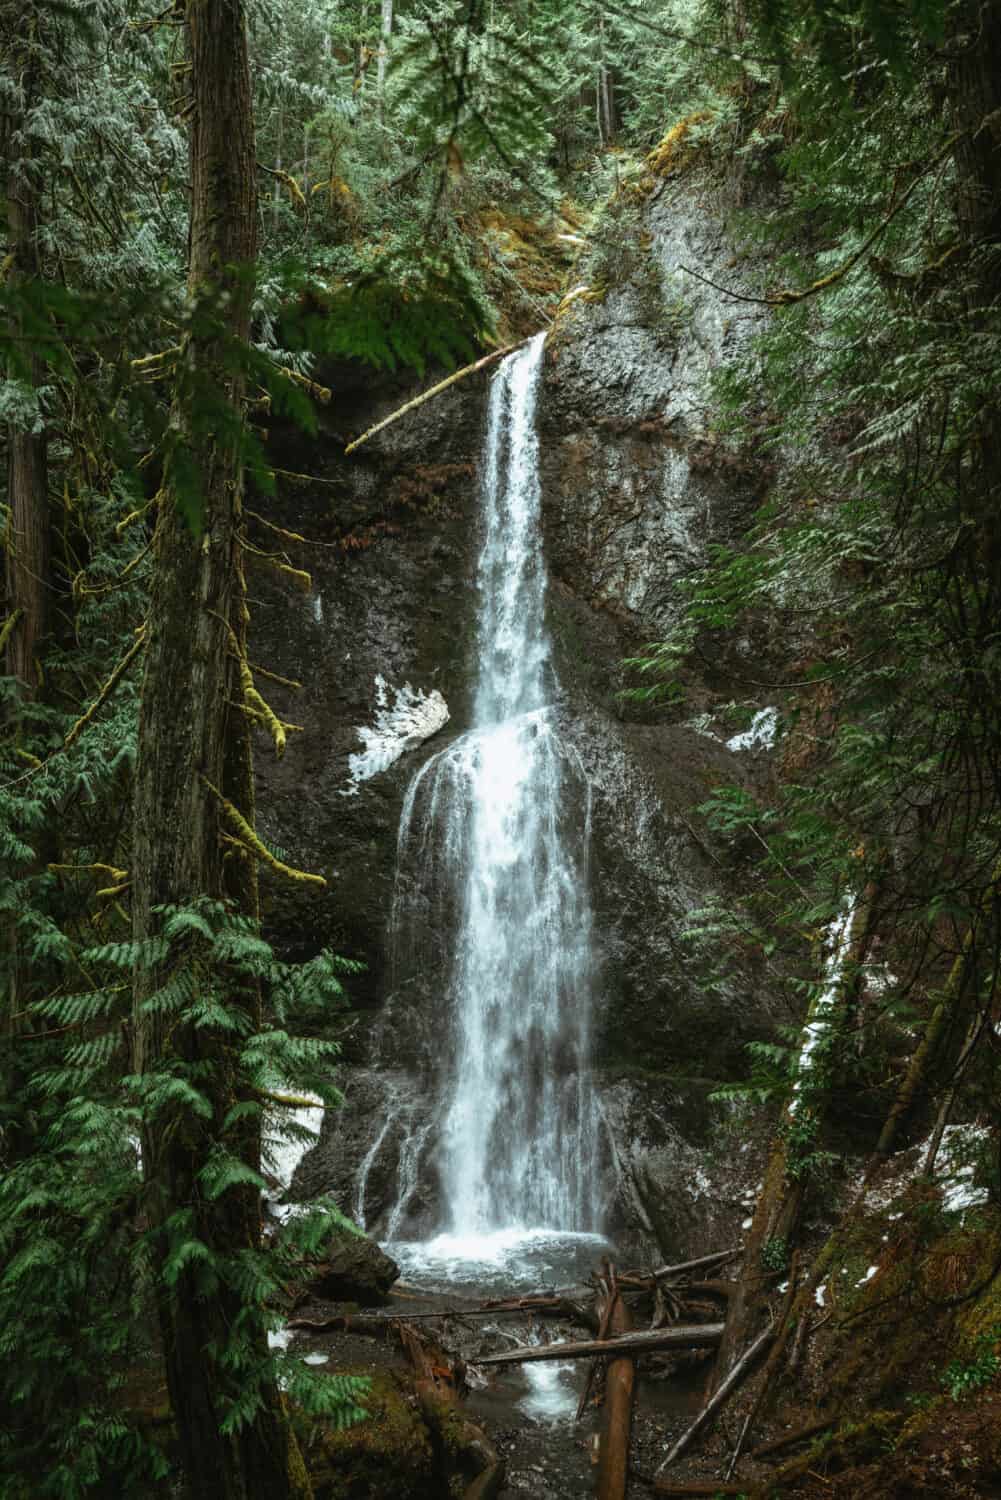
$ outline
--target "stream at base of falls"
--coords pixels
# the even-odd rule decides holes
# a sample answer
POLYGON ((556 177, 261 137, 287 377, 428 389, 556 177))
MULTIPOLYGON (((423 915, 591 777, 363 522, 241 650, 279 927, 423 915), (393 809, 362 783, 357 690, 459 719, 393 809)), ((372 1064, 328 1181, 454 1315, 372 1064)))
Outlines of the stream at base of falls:
MULTIPOLYGON (((426 1243, 386 1243, 383 1248, 399 1263, 403 1282, 430 1294, 486 1299, 581 1285, 612 1247, 600 1235, 563 1233, 544 1229, 509 1228, 481 1234, 442 1233, 426 1243)), ((585 1367, 569 1362, 547 1362, 516 1367, 493 1384, 515 1408, 534 1420, 544 1422, 572 1419, 576 1410, 585 1367)), ((496 1330, 498 1339, 509 1337, 512 1344, 547 1339, 548 1329, 508 1323, 496 1330)))

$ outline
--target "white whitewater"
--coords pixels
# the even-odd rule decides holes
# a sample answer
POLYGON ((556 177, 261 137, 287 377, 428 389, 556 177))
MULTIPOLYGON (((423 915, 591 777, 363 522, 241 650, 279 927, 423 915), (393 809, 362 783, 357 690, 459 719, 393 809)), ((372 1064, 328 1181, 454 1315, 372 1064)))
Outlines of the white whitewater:
MULTIPOLYGON (((505 360, 492 381, 482 480, 484 536, 479 560, 475 695, 471 730, 424 765, 409 787, 400 828, 400 863, 419 870, 425 921, 428 903, 453 915, 454 943, 448 998, 451 1027, 440 1160, 447 1221, 438 1240, 419 1248, 427 1262, 493 1265, 500 1245, 507 1256, 565 1235, 591 1235, 598 1227, 594 1144, 597 1134, 589 1066, 591 997, 591 926, 587 887, 588 793, 571 747, 561 743, 551 703, 555 685, 546 615, 547 578, 542 548, 536 398, 543 353, 541 334, 505 360)), ((409 914, 398 909, 395 920, 405 927, 409 914)))

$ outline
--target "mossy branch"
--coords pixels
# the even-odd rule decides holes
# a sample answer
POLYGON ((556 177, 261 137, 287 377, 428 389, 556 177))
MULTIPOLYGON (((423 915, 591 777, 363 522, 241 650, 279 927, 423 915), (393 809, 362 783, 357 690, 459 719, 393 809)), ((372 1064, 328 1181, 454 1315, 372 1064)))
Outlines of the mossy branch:
MULTIPOLYGON (((284 540, 289 542, 308 545, 308 539, 299 533, 287 530, 269 521, 258 513, 247 508, 244 513, 249 516, 284 540)), ((283 473, 286 471, 272 471, 276 473, 283 473)), ((305 479, 309 476, 295 476, 305 479)))
POLYGON ((252 671, 231 624, 215 611, 210 611, 223 625, 227 633, 232 654, 237 661, 243 700, 242 706, 248 714, 264 724, 273 740, 278 758, 283 757, 286 747, 286 727, 263 698, 255 686, 252 671))
POLYGON ((324 877, 295 869, 281 861, 267 849, 254 830, 235 806, 202 774, 199 779, 217 800, 224 816, 235 832, 237 843, 276 873, 297 883, 316 885, 325 889, 328 884, 324 877))
POLYGON ((302 683, 296 680, 287 678, 270 670, 255 664, 250 664, 252 672, 292 690, 301 691, 303 687, 302 683))
POLYGON ((308 571, 296 568, 291 565, 280 560, 279 554, 270 554, 255 546, 242 537, 240 544, 246 553, 262 564, 269 566, 277 571, 290 577, 299 588, 308 593, 312 591, 312 576, 308 571))
POLYGON ((91 587, 84 581, 86 569, 82 567, 72 580, 71 589, 74 598, 98 597, 111 592, 122 585, 151 551, 153 543, 152 539, 134 555, 117 576, 108 582, 91 587))
MULTIPOLYGON (((320 485, 337 489, 344 489, 344 480, 333 480, 310 474, 278 468, 270 469, 271 476, 285 479, 294 483, 306 486, 311 485, 320 485)), ((312 543, 312 545, 331 545, 320 543, 312 543)), ((255 514, 248 510, 246 514, 255 514)))
POLYGON ((296 179, 290 174, 281 169, 269 167, 258 161, 257 165, 260 170, 275 178, 288 189, 291 200, 297 202, 305 209, 307 205, 306 199, 296 179))
POLYGON ((951 135, 933 159, 911 182, 905 191, 855 253, 828 275, 814 282, 802 290, 784 289, 763 298, 741 294, 724 287, 686 266, 678 266, 683 271, 735 300, 773 307, 779 307, 795 304, 826 290, 839 283, 868 253, 909 201, 919 184, 931 173, 937 169, 966 132, 959 131, 951 135))
POLYGON ((47 867, 50 872, 65 872, 73 874, 80 873, 95 872, 108 877, 113 883, 128 882, 128 871, 105 863, 95 862, 84 864, 49 863, 47 867))
POLYGON ((304 375, 287 366, 279 366, 281 373, 287 378, 300 386, 320 404, 329 404, 332 394, 331 389, 316 382, 304 375))
POLYGON ((83 730, 111 695, 134 660, 145 645, 146 637, 146 628, 144 624, 139 630, 135 642, 113 671, 94 701, 81 717, 74 723, 64 740, 62 748, 65 752, 71 747, 83 730))
POLYGON ((130 366, 137 375, 152 381, 169 375, 173 370, 175 361, 182 351, 182 345, 176 345, 158 353, 152 354, 130 361, 130 366))
POLYGON ((134 510, 124 517, 122 521, 116 524, 115 531, 116 536, 121 537, 129 526, 146 515, 151 508, 158 504, 164 492, 160 489, 156 495, 142 506, 134 510))
POLYGON ((457 371, 407 403, 403 406, 365 432, 346 446, 345 455, 350 454, 365 442, 408 413, 424 404, 460 380, 483 369, 523 345, 524 341, 506 346, 457 371))
POLYGON ((281 758, 285 753, 286 745, 286 734, 281 722, 254 685, 253 675, 243 655, 237 659, 244 702, 251 713, 264 723, 274 743, 277 758, 281 758))
POLYGON ((0 653, 4 650, 8 641, 14 630, 17 624, 24 614, 23 607, 18 607, 11 614, 0 629, 0 653))
POLYGON ((862 244, 859 250, 838 268, 827 276, 816 281, 802 291, 787 289, 774 294, 765 300, 772 306, 782 306, 796 303, 827 289, 842 280, 866 255, 909 201, 916 188, 931 172, 935 170, 953 149, 964 132, 953 133, 933 159, 913 180, 897 202, 862 244))

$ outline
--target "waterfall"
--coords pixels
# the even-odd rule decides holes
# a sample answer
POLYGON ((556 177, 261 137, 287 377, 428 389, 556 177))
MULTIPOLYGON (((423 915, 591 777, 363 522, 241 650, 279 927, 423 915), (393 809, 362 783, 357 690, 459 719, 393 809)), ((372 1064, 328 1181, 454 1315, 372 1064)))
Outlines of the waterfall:
POLYGON ((561 740, 552 701, 555 685, 546 620, 547 582, 541 535, 536 398, 543 353, 542 334, 503 361, 492 382, 482 474, 483 538, 477 571, 476 676, 471 729, 419 769, 406 795, 399 835, 399 865, 416 869, 421 899, 398 895, 394 919, 397 929, 428 920, 428 910, 450 914, 450 973, 447 996, 451 1033, 444 1072, 440 1165, 449 1233, 473 1237, 534 1228, 576 1233, 596 1230, 595 1115, 589 1071, 591 940, 587 887, 588 793, 572 747, 561 740))

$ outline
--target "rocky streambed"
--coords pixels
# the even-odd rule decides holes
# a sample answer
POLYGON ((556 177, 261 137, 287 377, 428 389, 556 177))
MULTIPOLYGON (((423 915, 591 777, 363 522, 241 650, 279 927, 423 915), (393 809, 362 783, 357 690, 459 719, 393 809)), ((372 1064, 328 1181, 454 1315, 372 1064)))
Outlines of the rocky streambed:
MULTIPOLYGON (((599 1249, 611 1250, 591 1237, 571 1243, 539 1237, 517 1244, 513 1235, 461 1261, 442 1246, 409 1256, 414 1273, 423 1265, 424 1287, 401 1279, 384 1293, 378 1310, 317 1296, 315 1287, 333 1284, 321 1275, 301 1297, 281 1341, 288 1352, 312 1365, 369 1378, 372 1418, 326 1442, 319 1500, 345 1495, 362 1500, 464 1493, 463 1478, 480 1461, 456 1440, 451 1451, 440 1441, 441 1411, 452 1403, 471 1427, 463 1441, 476 1447, 475 1427, 504 1463, 507 1491, 543 1500, 571 1500, 590 1489, 602 1423, 600 1366, 579 1421, 576 1414, 592 1361, 578 1359, 488 1367, 477 1361, 521 1346, 573 1342, 597 1333, 594 1284, 564 1280, 572 1272, 582 1276, 599 1249), (430 1413, 407 1345, 412 1334, 432 1348, 443 1407, 430 1413), (509 1278, 528 1275, 533 1264, 540 1279, 512 1290, 509 1278), (569 1317, 553 1306, 560 1283, 573 1312, 569 1317), (519 1289, 534 1307, 516 1307, 519 1289)), ((712 1350, 692 1350, 643 1356, 634 1406, 632 1461, 637 1470, 651 1472, 700 1407, 712 1350)), ((350 1253, 357 1271, 367 1256, 377 1274, 384 1274, 383 1257, 370 1241, 350 1253)), ((718 1316, 718 1305, 694 1293, 687 1314, 707 1320, 718 1316)), ((630 1291, 638 1323, 650 1320, 653 1297, 630 1291)), ((363 1270, 356 1290, 368 1300, 374 1283, 363 1270)))

